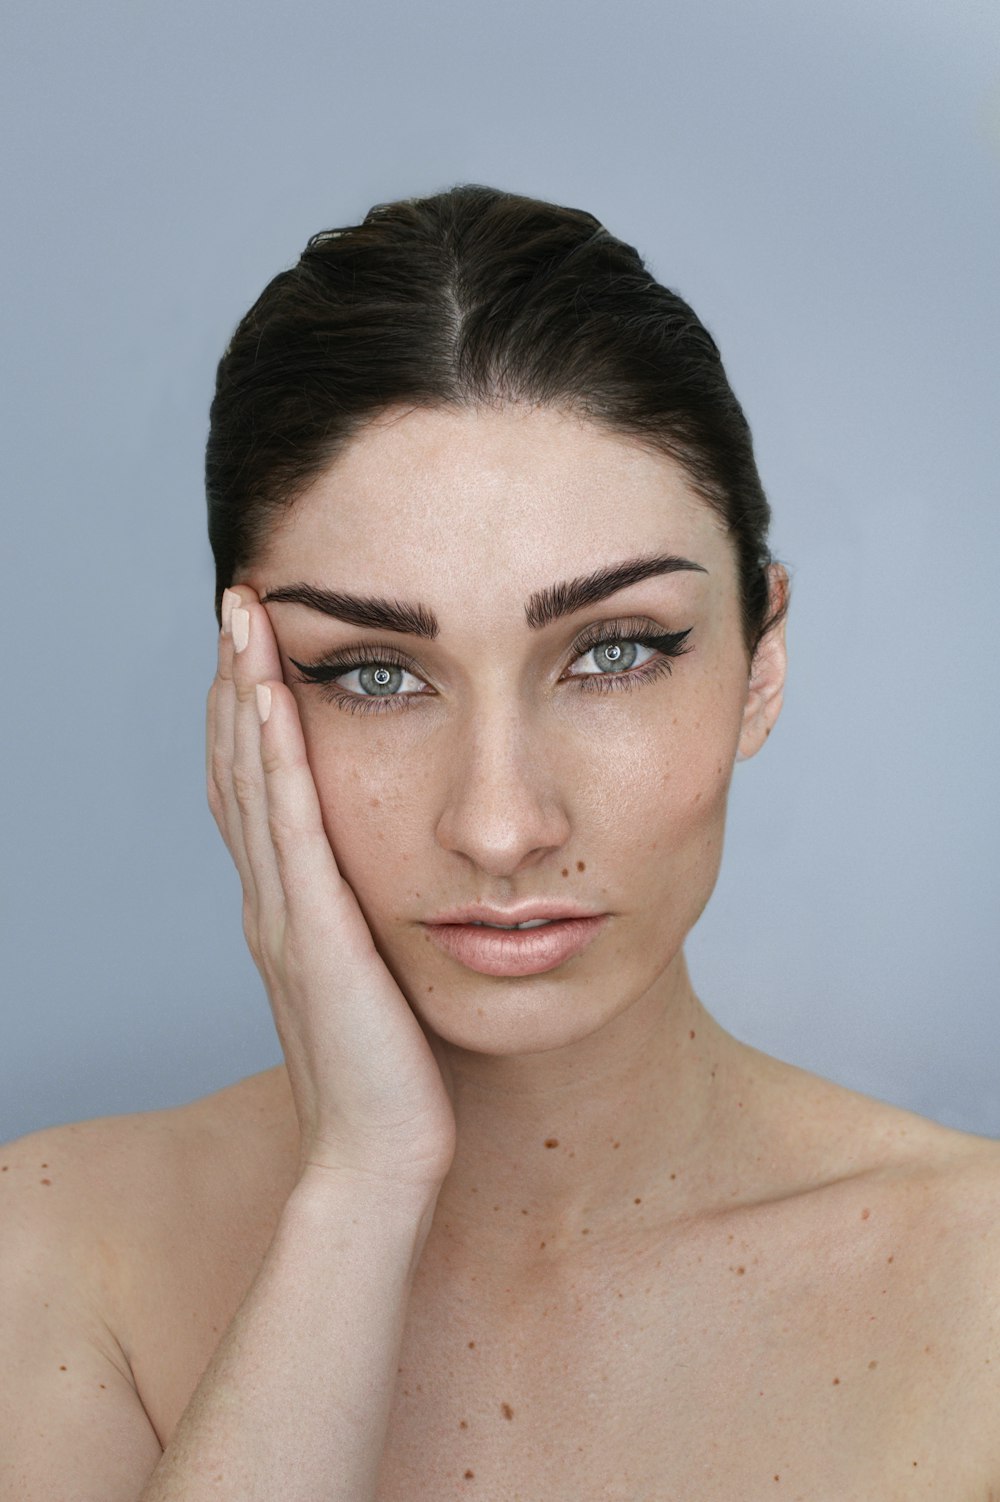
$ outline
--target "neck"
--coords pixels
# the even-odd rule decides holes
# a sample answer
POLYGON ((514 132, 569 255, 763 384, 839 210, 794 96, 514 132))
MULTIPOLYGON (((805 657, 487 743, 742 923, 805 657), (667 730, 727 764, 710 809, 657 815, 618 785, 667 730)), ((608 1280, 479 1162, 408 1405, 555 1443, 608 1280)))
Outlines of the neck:
POLYGON ((520 1056, 482 1055, 445 1044, 452 1075, 457 1126, 457 1153, 438 1199, 431 1236, 448 1262, 465 1256, 516 1276, 542 1263, 572 1263, 575 1257, 719 1205, 730 1191, 748 1078, 748 1050, 714 1021, 693 992, 682 950, 650 991, 596 1033, 564 1048, 520 1056))

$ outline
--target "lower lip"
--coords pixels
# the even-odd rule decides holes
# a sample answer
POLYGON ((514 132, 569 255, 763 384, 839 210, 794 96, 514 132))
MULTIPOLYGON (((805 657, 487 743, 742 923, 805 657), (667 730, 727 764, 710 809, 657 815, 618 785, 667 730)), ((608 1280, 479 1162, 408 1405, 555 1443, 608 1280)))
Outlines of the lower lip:
POLYGON ((536 929, 503 931, 466 924, 425 924, 437 944, 467 967, 480 973, 497 976, 525 976, 550 970, 582 952, 604 925, 610 914, 584 918, 557 920, 536 929))

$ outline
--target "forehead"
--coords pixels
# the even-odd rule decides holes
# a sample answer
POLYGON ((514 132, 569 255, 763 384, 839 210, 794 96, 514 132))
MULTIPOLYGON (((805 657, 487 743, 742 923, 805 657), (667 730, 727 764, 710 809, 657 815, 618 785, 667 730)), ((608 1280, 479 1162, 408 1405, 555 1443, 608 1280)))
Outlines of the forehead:
MULTIPOLYGON (((547 407, 509 407, 502 410, 397 409, 366 428, 294 504, 260 560, 267 587, 302 579, 322 585, 433 600, 444 623, 450 613, 465 622, 520 610, 527 595, 554 582, 636 554, 660 551, 683 555, 704 565, 716 585, 734 580, 732 550, 718 517, 693 490, 683 469, 673 461, 582 418, 547 407)), ((673 590, 704 590, 703 575, 674 575, 673 590)))

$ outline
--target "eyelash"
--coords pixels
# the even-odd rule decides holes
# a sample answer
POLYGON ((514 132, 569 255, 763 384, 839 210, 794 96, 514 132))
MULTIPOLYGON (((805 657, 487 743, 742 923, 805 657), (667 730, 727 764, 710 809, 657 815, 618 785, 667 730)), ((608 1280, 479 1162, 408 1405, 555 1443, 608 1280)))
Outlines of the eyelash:
MULTIPOLYGON (((672 671, 671 661, 692 649, 685 642, 692 628, 680 632, 650 634, 642 622, 638 627, 626 620, 592 628, 573 645, 573 660, 600 645, 617 642, 634 643, 657 650, 661 659, 621 673, 575 674, 572 678, 580 680, 584 692, 612 692, 634 689, 672 671)), ((304 664, 290 659, 299 672, 298 682, 319 684, 323 697, 352 713, 380 713, 407 706, 409 701, 429 696, 415 693, 382 696, 358 694, 335 687, 335 679, 358 667, 396 666, 417 676, 411 662, 391 647, 368 648, 355 645, 313 664, 304 664)))

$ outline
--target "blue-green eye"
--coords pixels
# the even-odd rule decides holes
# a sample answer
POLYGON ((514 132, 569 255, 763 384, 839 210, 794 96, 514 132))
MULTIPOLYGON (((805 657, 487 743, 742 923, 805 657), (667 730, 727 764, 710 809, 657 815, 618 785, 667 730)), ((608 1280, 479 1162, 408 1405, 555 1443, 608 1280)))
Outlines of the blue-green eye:
MULTIPOLYGON (((297 681, 319 685, 323 696, 350 712, 375 713, 409 707, 416 700, 434 696, 418 691, 399 692, 406 676, 422 683, 410 660, 392 647, 357 646, 347 647, 311 665, 290 659, 300 675, 297 681), (360 692, 343 688, 338 680, 357 672, 360 692)), ((692 650, 685 642, 692 629, 670 633, 650 633, 646 622, 637 630, 625 621, 590 628, 573 646, 571 662, 592 653, 599 667, 597 672, 569 674, 569 680, 578 684, 583 692, 604 692, 630 689, 672 672, 672 660, 692 650), (634 668, 636 646, 651 650, 658 654, 653 660, 634 668)))

